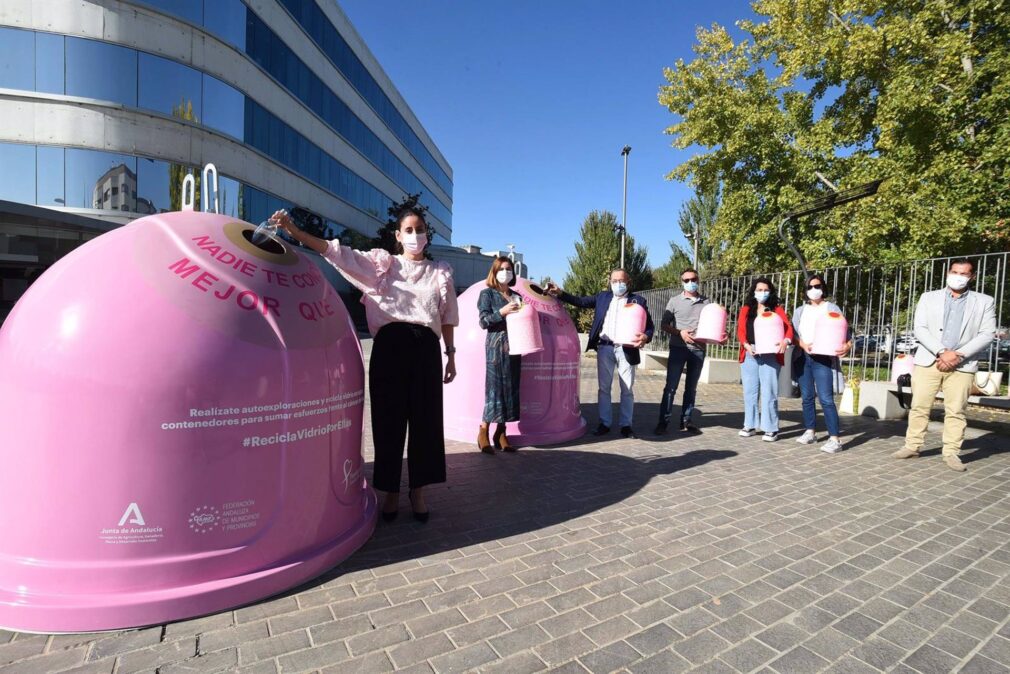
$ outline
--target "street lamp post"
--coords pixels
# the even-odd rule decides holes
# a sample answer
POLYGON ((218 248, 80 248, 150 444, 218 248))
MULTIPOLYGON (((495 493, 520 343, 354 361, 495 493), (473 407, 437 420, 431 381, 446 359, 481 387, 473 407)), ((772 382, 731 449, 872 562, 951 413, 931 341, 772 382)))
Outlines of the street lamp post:
POLYGON ((620 265, 623 270, 625 264, 625 249, 626 227, 627 195, 628 158, 632 148, 628 144, 622 149, 621 154, 624 158, 624 177, 623 200, 620 254, 620 265))

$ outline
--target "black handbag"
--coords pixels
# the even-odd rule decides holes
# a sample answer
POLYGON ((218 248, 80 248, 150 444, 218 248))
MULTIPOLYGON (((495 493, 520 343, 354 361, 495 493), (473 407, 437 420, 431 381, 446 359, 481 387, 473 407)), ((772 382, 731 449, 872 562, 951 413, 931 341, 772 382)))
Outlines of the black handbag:
POLYGON ((911 374, 906 373, 898 376, 896 383, 899 391, 897 391, 899 403, 902 409, 910 409, 910 404, 905 404, 905 397, 902 389, 906 387, 911 388, 911 374))

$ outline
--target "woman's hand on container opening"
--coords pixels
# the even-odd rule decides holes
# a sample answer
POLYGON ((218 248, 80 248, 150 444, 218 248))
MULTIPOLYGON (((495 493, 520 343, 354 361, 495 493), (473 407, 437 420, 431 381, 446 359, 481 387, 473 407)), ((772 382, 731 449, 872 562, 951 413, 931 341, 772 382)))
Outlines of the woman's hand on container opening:
POLYGON ((546 289, 545 289, 548 294, 553 297, 557 297, 561 293, 561 289, 553 282, 548 282, 546 289))
POLYGON ((451 383, 456 377, 457 373, 455 364, 454 355, 449 355, 445 366, 443 383, 451 383))
POLYGON ((515 303, 509 302, 499 310, 500 315, 503 317, 518 311, 520 307, 515 303))
POLYGON ((270 216, 269 220, 274 223, 275 223, 289 234, 293 236, 299 231, 298 228, 287 212, 283 210, 279 210, 270 216))

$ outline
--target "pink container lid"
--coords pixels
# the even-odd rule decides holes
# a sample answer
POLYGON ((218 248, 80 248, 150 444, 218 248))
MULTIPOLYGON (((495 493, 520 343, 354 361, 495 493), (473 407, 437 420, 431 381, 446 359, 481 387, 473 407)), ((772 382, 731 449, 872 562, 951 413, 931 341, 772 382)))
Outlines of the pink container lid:
POLYGON ((253 226, 219 214, 178 212, 145 217, 83 245, 59 261, 29 288, 0 331, 0 510, 6 512, 0 532, 0 625, 10 629, 40 632, 96 631, 149 625, 211 613, 258 600, 303 583, 339 563, 366 541, 375 526, 376 498, 363 479, 362 439, 364 374, 360 346, 340 298, 307 256, 277 242, 264 251, 248 242, 253 226))
MULTIPOLYGON (((518 278, 513 290, 523 296, 523 301, 535 308, 539 316, 543 351, 523 356, 520 390, 520 421, 506 424, 507 433, 514 442, 525 445, 549 445, 568 441, 583 436, 587 425, 580 413, 579 384, 581 350, 578 333, 571 319, 559 302, 525 279, 518 278)), ((482 280, 468 289, 458 298, 460 324, 455 330, 457 378, 452 383, 444 385, 444 430, 446 437, 468 443, 475 443, 484 408, 486 359, 485 350, 486 331, 480 327, 478 320, 477 299, 486 285, 482 280)))

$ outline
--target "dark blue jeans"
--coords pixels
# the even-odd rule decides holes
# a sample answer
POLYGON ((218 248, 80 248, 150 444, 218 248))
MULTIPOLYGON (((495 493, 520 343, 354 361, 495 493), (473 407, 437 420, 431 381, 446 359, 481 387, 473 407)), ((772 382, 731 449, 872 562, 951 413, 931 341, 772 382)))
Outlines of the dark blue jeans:
POLYGON ((681 422, 689 421, 691 413, 695 406, 697 387, 705 357, 705 352, 680 346, 671 346, 667 369, 667 376, 660 406, 659 423, 668 424, 671 417, 673 402, 682 375, 686 367, 686 378, 681 415, 681 422))
POLYGON ((794 375, 800 386, 803 406, 803 418, 805 429, 815 430, 816 418, 815 396, 819 399, 829 434, 832 438, 838 436, 840 431, 839 418, 833 395, 834 372, 833 367, 834 359, 828 356, 812 355, 803 352, 793 361, 794 375))

